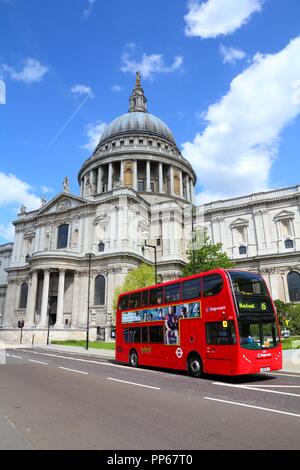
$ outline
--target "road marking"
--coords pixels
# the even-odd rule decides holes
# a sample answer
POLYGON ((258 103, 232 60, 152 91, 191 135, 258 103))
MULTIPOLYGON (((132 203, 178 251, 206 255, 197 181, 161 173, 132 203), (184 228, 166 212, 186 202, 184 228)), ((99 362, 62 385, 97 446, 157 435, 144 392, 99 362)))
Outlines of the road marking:
POLYGON ((110 378, 109 376, 108 380, 110 380, 123 383, 129 384, 137 386, 144 387, 157 390, 160 390, 160 388, 158 387, 151 386, 137 383, 121 380, 113 378, 110 378))
POLYGON ((234 385, 225 383, 213 382, 214 385, 225 386, 234 388, 238 388, 247 390, 260 391, 267 393, 282 394, 280 395, 294 396, 300 398, 300 394, 294 394, 286 392, 282 392, 273 390, 267 390, 260 388, 253 387, 249 387, 244 385, 234 385))
POLYGON ((9 354, 7 354, 8 357, 12 357, 16 358, 23 359, 23 357, 15 355, 9 354))
POLYGON ((88 372, 81 371, 67 368, 63 367, 59 367, 59 369, 65 370, 78 373, 86 375, 88 375, 88 372))
POLYGON ((298 414, 272 409, 245 404, 237 402, 235 402, 224 400, 208 397, 204 397, 204 399, 221 402, 225 403, 239 406, 244 407, 252 408, 260 410, 267 411, 275 413, 283 414, 300 418, 300 415, 298 414))
POLYGON ((296 375, 279 373, 277 374, 266 374, 266 375, 274 377, 280 376, 289 377, 295 377, 300 378, 300 374, 298 375, 296 375))
POLYGON ((39 363, 39 364, 48 365, 48 363, 43 362, 35 360, 29 359, 28 359, 30 362, 39 363))
MULTIPOLYGON (((260 387, 264 387, 265 389, 265 387, 274 388, 300 388, 300 385, 296 386, 298 385, 260 385, 260 387)), ((250 384, 246 386, 247 388, 250 387, 255 387, 255 385, 252 385, 250 384)))

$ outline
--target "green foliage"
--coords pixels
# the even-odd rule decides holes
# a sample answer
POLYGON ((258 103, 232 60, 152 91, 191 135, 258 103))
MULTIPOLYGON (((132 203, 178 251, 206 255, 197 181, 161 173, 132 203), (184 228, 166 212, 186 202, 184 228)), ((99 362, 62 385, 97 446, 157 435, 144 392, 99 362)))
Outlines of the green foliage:
POLYGON ((116 312, 117 304, 118 297, 121 293, 149 286, 155 284, 155 272, 153 267, 146 264, 141 264, 138 268, 131 270, 126 276, 123 284, 115 289, 114 294, 113 305, 113 309, 114 313, 116 312))
POLYGON ((300 334, 300 304, 285 303, 278 299, 274 301, 276 308, 278 316, 280 326, 281 330, 285 328, 291 331, 291 335, 300 334))
POLYGON ((183 270, 183 276, 187 276, 207 271, 218 268, 232 268, 234 265, 226 253, 222 252, 222 243, 212 244, 206 233, 196 232, 196 233, 195 241, 190 243, 188 254, 188 263, 183 270))

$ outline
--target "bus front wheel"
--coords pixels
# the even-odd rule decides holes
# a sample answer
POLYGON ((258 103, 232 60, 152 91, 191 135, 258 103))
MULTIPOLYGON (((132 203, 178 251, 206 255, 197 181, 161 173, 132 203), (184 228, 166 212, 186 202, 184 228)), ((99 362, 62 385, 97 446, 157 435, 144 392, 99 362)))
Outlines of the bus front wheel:
POLYGON ((129 362, 131 366, 135 368, 138 367, 138 356, 136 351, 134 350, 133 349, 130 353, 129 358, 129 362))
POLYGON ((188 359, 188 374, 193 377, 200 378, 202 375, 202 363, 200 357, 196 354, 192 354, 188 359))

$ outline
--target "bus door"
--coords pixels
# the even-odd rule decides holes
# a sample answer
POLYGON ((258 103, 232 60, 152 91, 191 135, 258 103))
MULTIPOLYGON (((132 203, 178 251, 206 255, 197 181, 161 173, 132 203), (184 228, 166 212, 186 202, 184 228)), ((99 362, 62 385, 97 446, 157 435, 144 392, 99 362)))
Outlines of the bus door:
POLYGON ((232 371, 232 367, 234 360, 233 356, 236 349, 233 345, 236 343, 235 332, 233 321, 215 321, 206 323, 206 343, 205 366, 205 373, 226 374, 230 375, 232 371))

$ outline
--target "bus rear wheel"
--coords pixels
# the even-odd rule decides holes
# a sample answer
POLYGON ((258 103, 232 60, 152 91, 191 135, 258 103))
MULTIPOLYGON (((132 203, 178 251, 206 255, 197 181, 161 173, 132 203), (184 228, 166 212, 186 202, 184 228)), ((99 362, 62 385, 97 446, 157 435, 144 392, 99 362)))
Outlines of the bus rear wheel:
POLYGON ((202 363, 199 355, 195 354, 192 354, 188 359, 188 374, 193 377, 199 378, 202 377, 202 372, 203 374, 202 367, 202 363))
POLYGON ((138 367, 138 355, 136 351, 134 350, 133 349, 130 353, 129 358, 129 364, 133 367, 135 368, 138 367))

